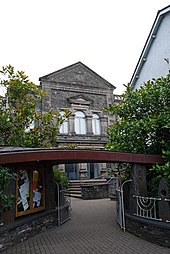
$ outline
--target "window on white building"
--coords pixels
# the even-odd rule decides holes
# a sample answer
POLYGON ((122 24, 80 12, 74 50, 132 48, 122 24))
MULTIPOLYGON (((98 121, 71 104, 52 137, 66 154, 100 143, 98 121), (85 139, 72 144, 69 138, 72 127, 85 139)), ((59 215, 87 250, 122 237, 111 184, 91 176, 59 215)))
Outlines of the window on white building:
POLYGON ((76 134, 86 134, 86 123, 85 114, 81 111, 76 111, 75 114, 75 130, 76 134))
MULTIPOLYGON (((61 125, 59 131, 61 134, 68 134, 68 119, 66 119, 61 125)), ((64 116, 64 111, 61 111, 60 114, 62 116, 64 116)))
POLYGON ((100 120, 98 114, 95 114, 95 112, 92 116, 92 128, 94 135, 100 135, 101 133, 100 120))

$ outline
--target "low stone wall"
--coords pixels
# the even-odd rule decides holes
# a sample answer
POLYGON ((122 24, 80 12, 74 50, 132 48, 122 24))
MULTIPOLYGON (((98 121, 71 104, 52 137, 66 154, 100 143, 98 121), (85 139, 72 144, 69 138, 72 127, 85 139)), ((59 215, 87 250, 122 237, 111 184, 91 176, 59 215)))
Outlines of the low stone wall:
MULTIPOLYGON (((11 224, 0 227, 0 252, 1 252, 13 246, 13 245, 23 241, 32 236, 43 231, 58 225, 58 209, 54 209, 54 210, 47 211, 32 215, 23 218, 19 218, 18 220, 11 224)), ((62 206, 64 207, 60 207, 60 218, 63 222, 70 218, 70 207, 68 206, 62 206)))
POLYGON ((82 199, 97 199, 108 198, 109 196, 108 184, 96 184, 92 185, 88 184, 90 185, 81 185, 81 193, 82 199))
POLYGON ((126 227, 127 231, 139 237, 151 242, 170 248, 170 223, 166 223, 154 220, 151 220, 137 217, 132 215, 126 214, 125 215, 126 223, 126 227))

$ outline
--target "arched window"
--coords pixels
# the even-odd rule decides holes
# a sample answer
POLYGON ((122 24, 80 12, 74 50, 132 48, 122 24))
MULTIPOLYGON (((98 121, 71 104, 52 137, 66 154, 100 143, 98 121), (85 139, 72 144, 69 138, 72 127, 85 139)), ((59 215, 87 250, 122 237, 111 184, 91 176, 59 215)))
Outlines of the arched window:
POLYGON ((100 135, 101 133, 100 120, 98 114, 95 114, 95 112, 92 116, 92 128, 94 135, 100 135))
MULTIPOLYGON (((68 134, 68 119, 66 119, 61 125, 59 131, 61 134, 68 134)), ((64 111, 61 111, 60 114, 62 116, 64 116, 64 111)))
POLYGON ((75 114, 75 130, 76 134, 86 134, 86 123, 85 114, 81 111, 76 111, 75 114))

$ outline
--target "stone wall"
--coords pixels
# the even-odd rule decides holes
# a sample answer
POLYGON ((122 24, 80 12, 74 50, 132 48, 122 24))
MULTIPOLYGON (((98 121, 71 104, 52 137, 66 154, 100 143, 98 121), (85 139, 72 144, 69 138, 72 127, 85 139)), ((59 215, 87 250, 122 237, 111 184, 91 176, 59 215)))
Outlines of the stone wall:
MULTIPOLYGON (((84 149, 104 149, 105 144, 108 142, 108 125, 113 122, 114 117, 110 116, 104 108, 114 103, 113 91, 116 88, 96 73, 80 62, 71 65, 40 78, 42 89, 47 92, 46 96, 42 99, 42 112, 48 111, 52 108, 54 110, 62 111, 65 109, 69 109, 72 114, 68 120, 68 130, 65 132, 58 133, 58 138, 56 146, 67 148, 74 144, 75 144, 77 148, 84 149), (76 132, 75 119, 75 115, 78 110, 84 113, 85 123, 84 125, 86 129, 85 133, 77 134, 76 132), (100 128, 100 132, 98 134, 93 131, 93 114, 97 114, 99 118, 98 124, 98 128, 100 128)), ((82 173, 77 179, 84 179, 84 175, 82 173)), ((100 171, 98 175, 102 174, 100 171)))
POLYGON ((88 199, 97 199, 108 198, 109 196, 108 184, 96 184, 98 185, 94 184, 96 185, 82 185, 81 188, 81 192, 82 198, 87 200, 88 199))
POLYGON ((170 248, 170 223, 164 223, 159 221, 155 221, 147 219, 141 218, 127 214, 125 214, 126 222, 126 227, 127 231, 137 236, 146 240, 160 245, 165 246, 170 248))
POLYGON ((135 164, 131 171, 131 182, 127 182, 129 183, 125 185, 123 190, 124 192, 125 222, 126 220, 125 226, 127 231, 148 241, 159 244, 163 246, 170 247, 170 200, 168 187, 167 180, 164 178, 161 179, 158 190, 158 198, 152 197, 147 197, 146 172, 145 166, 135 164), (145 202, 148 200, 151 202, 145 202))
POLYGON ((93 101, 89 108, 95 110, 97 109, 100 110, 107 105, 107 99, 106 94, 95 94, 98 92, 94 92, 94 94, 87 94, 87 91, 81 91, 83 90, 77 91, 72 91, 62 90, 52 89, 51 92, 51 105, 53 108, 53 109, 57 110, 61 108, 70 108, 70 103, 68 99, 71 97, 81 95, 79 96, 83 95, 87 97, 85 98, 93 101))
POLYGON ((90 108, 97 110, 101 110, 109 104, 113 104, 114 100, 113 99, 113 93, 114 87, 108 82, 97 74, 95 73, 86 66, 81 63, 77 63, 76 65, 70 66, 41 78, 41 83, 43 90, 47 90, 48 92, 47 96, 44 99, 42 103, 43 110, 48 111, 51 107, 55 109, 66 108, 70 108, 69 98, 79 95, 83 95, 93 102, 90 108))
MULTIPOLYGON (((13 223, 2 227, 0 227, 0 252, 5 250, 13 246, 13 245, 23 241, 32 236, 43 231, 58 225, 58 209, 52 209, 54 210, 46 211, 35 215, 30 215, 27 217, 21 219, 21 218, 13 223)), ((70 209, 69 205, 65 205, 67 206, 60 207, 60 220, 64 222, 70 218, 70 209)))

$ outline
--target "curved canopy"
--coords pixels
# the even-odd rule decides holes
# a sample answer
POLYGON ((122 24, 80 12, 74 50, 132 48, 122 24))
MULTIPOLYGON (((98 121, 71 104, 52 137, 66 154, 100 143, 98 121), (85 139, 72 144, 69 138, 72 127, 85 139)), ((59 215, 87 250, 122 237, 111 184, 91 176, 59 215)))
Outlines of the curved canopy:
POLYGON ((43 161, 55 163, 60 164, 70 163, 91 162, 113 162, 141 164, 153 164, 157 163, 162 164, 164 159, 158 155, 153 155, 139 154, 120 152, 113 152, 102 150, 86 150, 70 149, 66 150, 56 149, 31 149, 25 148, 27 149, 21 148, 0 148, 0 164, 8 164, 24 162, 32 162, 43 161))

